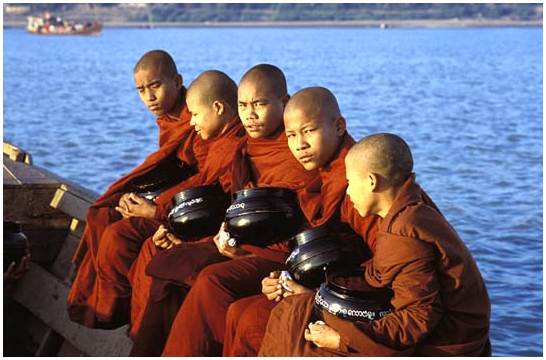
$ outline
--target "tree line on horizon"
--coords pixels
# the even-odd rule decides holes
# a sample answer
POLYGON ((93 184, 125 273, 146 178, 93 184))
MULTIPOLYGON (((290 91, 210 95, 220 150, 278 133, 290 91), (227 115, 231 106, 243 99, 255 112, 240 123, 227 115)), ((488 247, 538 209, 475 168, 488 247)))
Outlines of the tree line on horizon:
MULTIPOLYGON (((18 16, 38 15, 46 11, 66 17, 98 17, 105 21, 141 22, 145 21, 162 22, 239 22, 250 21, 254 22, 267 21, 349 21, 370 20, 387 21, 391 20, 466 19, 494 19, 533 20, 542 19, 542 4, 467 4, 431 4, 417 3, 411 4, 389 3, 385 4, 329 3, 312 4, 306 3, 225 3, 221 4, 203 3, 142 4, 116 4, 112 3, 96 4, 71 4, 67 3, 45 4, 16 4, 27 7, 29 11, 19 12, 18 16)), ((4 10, 4 20, 8 16, 4 10)))

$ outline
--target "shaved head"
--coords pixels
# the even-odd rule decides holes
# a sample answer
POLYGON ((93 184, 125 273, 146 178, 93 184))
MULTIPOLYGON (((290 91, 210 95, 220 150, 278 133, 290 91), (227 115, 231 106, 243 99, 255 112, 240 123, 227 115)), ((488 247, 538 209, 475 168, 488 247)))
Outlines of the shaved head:
POLYGON ((177 75, 178 73, 176 65, 173 59, 170 54, 163 50, 152 50, 144 54, 135 65, 133 72, 136 73, 141 70, 149 70, 153 68, 161 69, 162 73, 169 77, 177 75))
POLYGON ((388 133, 378 133, 366 137, 361 140, 351 148, 347 156, 346 163, 350 164, 356 168, 378 174, 382 176, 394 186, 400 186, 411 174, 413 170, 413 158, 409 147, 405 141, 400 137, 396 135, 388 133))
POLYGON ((221 101, 230 106, 233 110, 237 110, 237 85, 230 77, 221 71, 213 70, 209 70, 200 74, 189 86, 187 96, 195 96, 206 105, 211 105, 215 101, 221 101))
POLYGON ((141 100, 148 108, 153 113, 157 116, 168 116, 172 118, 178 118, 183 105, 183 95, 181 91, 183 86, 183 80, 181 75, 177 73, 176 66, 171 56, 166 52, 162 50, 154 50, 146 53, 142 56, 135 66, 133 75, 138 93, 141 100))
POLYGON ((308 87, 297 92, 291 97, 286 106, 285 112, 288 112, 298 110, 304 113, 309 117, 317 119, 330 119, 333 121, 342 116, 336 99, 333 93, 329 90, 323 87, 308 87))
POLYGON ((287 94, 287 90, 286 79, 282 71, 276 66, 268 64, 260 64, 253 67, 246 72, 241 79, 239 86, 242 86, 246 84, 253 84, 253 85, 267 90, 275 95, 279 98, 284 98, 287 94))
POLYGON ((345 120, 342 116, 335 96, 328 89, 321 87, 309 87, 301 90, 294 94, 287 103, 283 116, 288 145, 293 155, 306 170, 313 170, 324 167, 331 162, 343 141, 346 130, 345 120))
POLYGON ((273 136, 282 131, 284 106, 288 98, 285 76, 280 69, 272 65, 266 64, 261 64, 253 67, 244 74, 239 84, 238 91, 238 113, 247 133, 250 137, 255 139, 273 136))

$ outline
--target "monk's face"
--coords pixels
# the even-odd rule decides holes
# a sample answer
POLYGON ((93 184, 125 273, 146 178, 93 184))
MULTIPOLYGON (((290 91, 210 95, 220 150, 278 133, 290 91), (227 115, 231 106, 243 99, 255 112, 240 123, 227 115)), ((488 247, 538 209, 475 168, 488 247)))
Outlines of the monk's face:
POLYGON ((135 84, 141 100, 152 113, 158 117, 165 115, 169 115, 175 117, 179 116, 180 108, 180 90, 182 86, 182 80, 180 75, 168 76, 161 71, 161 66, 156 67, 150 67, 146 69, 140 69, 134 75, 135 84))
POLYGON ((355 209, 356 209, 360 216, 364 217, 365 215, 375 214, 376 206, 375 194, 370 184, 370 179, 366 176, 367 172, 355 166, 355 161, 348 155, 345 159, 346 171, 346 176, 348 183, 348 187, 346 192, 355 209))
POLYGON ((279 97, 265 87, 256 86, 252 81, 242 82, 238 89, 238 114, 249 136, 256 139, 272 136, 279 130, 283 120, 284 103, 279 97))
POLYGON ((203 98, 194 92, 189 91, 186 100, 187 106, 191 116, 190 125, 194 126, 195 131, 205 140, 215 137, 220 134, 225 124, 222 118, 222 113, 220 107, 219 102, 213 102, 212 104, 208 104, 201 99, 203 98))
POLYGON ((345 122, 343 118, 333 119, 322 115, 314 116, 310 116, 300 109, 296 108, 291 108, 284 112, 284 118, 285 130, 288 141, 288 145, 293 155, 302 165, 307 170, 314 170, 322 167, 328 164, 334 155, 340 143, 345 130, 345 122))

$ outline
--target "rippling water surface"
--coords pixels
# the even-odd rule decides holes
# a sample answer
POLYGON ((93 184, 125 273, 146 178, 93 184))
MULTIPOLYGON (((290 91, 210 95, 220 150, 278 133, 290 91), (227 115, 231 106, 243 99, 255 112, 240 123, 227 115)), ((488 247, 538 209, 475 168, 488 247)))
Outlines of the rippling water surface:
POLYGON ((132 80, 132 67, 143 52, 159 47, 172 53, 187 85, 201 71, 212 68, 223 70, 237 81, 249 66, 263 62, 276 64, 286 72, 290 93, 310 85, 324 85, 335 92, 354 138, 380 131, 395 132, 404 137, 413 149, 418 180, 433 198, 471 249, 486 280, 492 303, 491 333, 494 355, 541 355, 543 339, 542 270, 542 169, 542 29, 306 29, 105 29, 101 37, 36 37, 17 29, 4 30, 4 138, 29 151, 37 164, 101 193, 111 182, 137 165, 158 145, 154 119, 140 102, 132 80))

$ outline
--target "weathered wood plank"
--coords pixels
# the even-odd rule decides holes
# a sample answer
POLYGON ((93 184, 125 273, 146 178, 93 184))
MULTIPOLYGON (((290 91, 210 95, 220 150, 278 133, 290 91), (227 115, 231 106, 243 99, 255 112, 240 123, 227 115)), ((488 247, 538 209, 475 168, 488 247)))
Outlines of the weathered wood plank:
POLYGON ((20 185, 22 184, 9 169, 6 165, 3 165, 3 184, 5 185, 9 185, 13 186, 16 185, 20 185))
POLYGON ((127 326, 114 330, 89 329, 71 321, 66 310, 66 301, 68 289, 61 281, 38 265, 32 263, 29 272, 20 281, 13 295, 14 300, 17 301, 73 345, 77 349, 90 356, 128 356, 133 343, 126 334, 127 326), (39 300, 36 298, 39 293, 39 300))
POLYGON ((32 164, 32 159, 30 154, 12 144, 5 142, 3 142, 3 153, 8 156, 8 157, 14 161, 27 163, 28 164, 32 164))
POLYGON ((55 356, 62 357, 70 357, 83 356, 86 354, 84 354, 73 346, 70 342, 66 341, 64 341, 57 355, 55 356))
POLYGON ((86 222, 78 219, 73 218, 71 221, 70 225, 70 229, 71 233, 72 233, 78 237, 81 237, 83 234, 85 228, 86 222))
POLYGON ((74 194, 74 195, 91 204, 95 202, 95 201, 99 196, 99 194, 93 191, 79 185, 71 182, 63 178, 63 183, 60 188, 63 190, 68 191, 74 194))
POLYGON ((52 176, 48 173, 46 173, 39 168, 22 162, 12 161, 14 160, 4 157, 4 166, 8 168, 9 170, 21 183, 31 185, 39 184, 46 185, 50 185, 54 187, 59 186, 60 182, 58 178, 52 176))
POLYGON ((73 264, 71 260, 76 249, 79 243, 80 237, 76 233, 70 232, 64 241, 63 245, 56 258, 51 268, 51 272, 60 279, 67 284, 69 279, 66 278, 69 276, 73 266, 73 264))
POLYGON ((66 228, 69 224, 68 220, 62 222, 57 226, 52 222, 56 219, 69 219, 69 217, 60 210, 50 207, 49 204, 56 191, 56 188, 30 187, 21 186, 14 188, 8 188, 4 185, 3 193, 4 197, 3 201, 4 209, 4 220, 9 221, 16 221, 33 223, 35 226, 41 225, 49 227, 61 227, 66 228))
POLYGON ((65 186, 63 185, 56 191, 52 200, 50 204, 51 207, 59 210, 77 219, 84 221, 86 218, 87 210, 92 203, 86 199, 79 196, 71 191, 65 186))
POLYGON ((60 251, 51 268, 51 272, 60 279, 69 287, 72 282, 77 268, 76 264, 72 263, 72 259, 78 246, 84 230, 85 228, 85 222, 77 219, 73 218, 70 225, 70 229, 60 251))
MULTIPOLYGON (((79 219, 75 226, 80 237, 84 226, 81 222, 85 217, 87 209, 97 197, 95 193, 78 185, 73 184, 43 169, 22 163, 17 163, 4 156, 5 162, 4 166, 5 172, 14 180, 8 183, 4 183, 4 221, 19 221, 23 226, 23 231, 28 235, 33 247, 33 259, 42 264, 51 263, 57 256, 67 231, 68 226, 72 217, 79 219), (63 237, 59 239, 56 232, 52 237, 50 229, 64 229, 63 237)), ((66 270, 67 262, 60 258, 61 266, 55 269, 57 276, 66 270)), ((68 244, 68 249, 76 250, 73 244, 68 244)), ((64 252, 63 257, 71 258, 72 256, 64 252)))
MULTIPOLYGON (((92 203, 97 198, 99 194, 82 186, 38 166, 31 165, 24 163, 14 161, 4 155, 4 167, 7 168, 14 178, 18 179, 23 186, 34 186, 38 185, 49 186, 56 188, 60 186, 65 190, 67 190, 92 203)), ((14 185, 4 184, 5 189, 6 185, 11 186, 14 185)))
POLYGON ((31 243, 32 260, 41 264, 41 265, 49 267, 53 263, 62 247, 68 232, 64 229, 36 228, 31 228, 25 224, 23 224, 23 231, 31 243))
POLYGON ((40 344, 34 356, 54 356, 58 353, 61 346, 64 340, 59 334, 50 328, 46 332, 41 340, 40 344))

